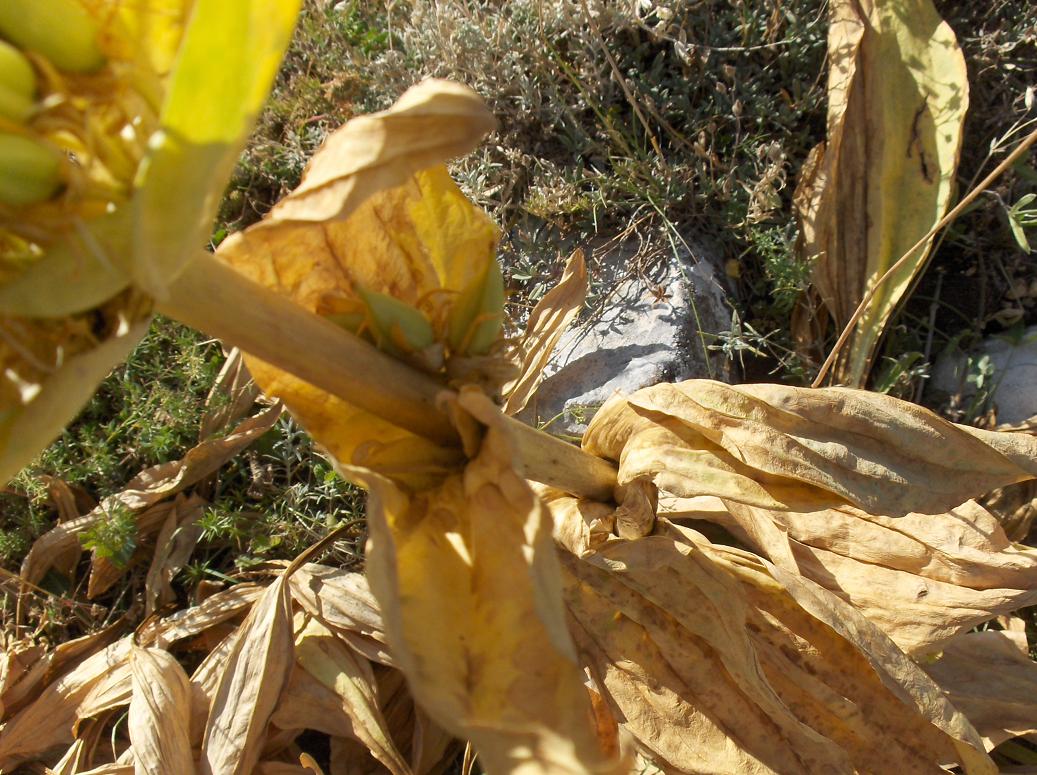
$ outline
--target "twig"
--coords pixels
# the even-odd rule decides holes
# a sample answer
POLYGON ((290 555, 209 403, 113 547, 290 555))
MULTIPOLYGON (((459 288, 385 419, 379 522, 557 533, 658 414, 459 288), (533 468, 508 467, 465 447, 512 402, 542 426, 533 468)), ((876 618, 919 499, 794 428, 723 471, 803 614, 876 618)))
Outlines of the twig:
POLYGON ((888 269, 879 278, 873 286, 865 295, 844 328, 812 384, 814 388, 820 386, 852 332, 855 326, 865 312, 880 287, 906 264, 908 260, 938 232, 955 219, 1006 170, 1016 162, 1037 140, 1037 129, 1028 135, 995 169, 974 188, 949 212, 888 269))

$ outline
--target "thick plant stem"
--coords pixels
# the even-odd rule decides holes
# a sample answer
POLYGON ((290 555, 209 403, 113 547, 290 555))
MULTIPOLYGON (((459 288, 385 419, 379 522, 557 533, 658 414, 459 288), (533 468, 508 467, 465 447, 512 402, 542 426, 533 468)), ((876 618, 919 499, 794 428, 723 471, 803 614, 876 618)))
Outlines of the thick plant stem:
POLYGON ((446 417, 436 409, 435 397, 443 388, 428 376, 415 371, 329 321, 311 313, 282 296, 244 277, 208 253, 197 256, 170 288, 169 298, 158 303, 158 311, 238 347, 242 350, 401 427, 441 443, 454 442, 457 433, 446 417))
POLYGON ((522 473, 526 478, 549 485, 570 493, 597 500, 605 501, 613 499, 617 481, 617 471, 612 464, 562 440, 508 417, 506 420, 515 440, 522 473))
MULTIPOLYGON (((336 325, 243 276, 205 252, 194 259, 170 289, 169 297, 157 305, 160 312, 239 348, 400 427, 445 445, 457 442, 457 433, 444 413, 437 409, 437 396, 448 389, 429 376, 407 366, 336 325)), ((516 441, 519 468, 526 477, 581 496, 604 500, 612 497, 617 472, 611 464, 549 435, 509 418, 508 423, 516 441)))

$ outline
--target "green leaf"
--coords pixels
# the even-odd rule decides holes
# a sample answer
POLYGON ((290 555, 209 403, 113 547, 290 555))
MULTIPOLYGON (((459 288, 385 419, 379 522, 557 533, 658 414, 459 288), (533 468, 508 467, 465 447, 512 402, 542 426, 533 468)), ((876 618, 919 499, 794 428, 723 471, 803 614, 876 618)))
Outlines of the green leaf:
POLYGON ((198 0, 184 37, 161 116, 162 130, 151 139, 151 154, 141 166, 138 181, 136 232, 135 280, 138 285, 159 298, 191 254, 204 246, 222 192, 249 132, 267 96, 294 28, 302 0, 198 0))
POLYGON ((1017 243, 1024 253, 1030 254, 1031 250, 1023 225, 1015 212, 1009 211, 1007 215, 1010 229, 1017 243))
POLYGON ((129 247, 129 208, 122 208, 90 222, 88 229, 73 230, 60 242, 48 248, 47 252, 12 280, 0 286, 0 314, 12 316, 55 318, 78 313, 99 306, 129 285, 130 277, 125 262, 129 247))

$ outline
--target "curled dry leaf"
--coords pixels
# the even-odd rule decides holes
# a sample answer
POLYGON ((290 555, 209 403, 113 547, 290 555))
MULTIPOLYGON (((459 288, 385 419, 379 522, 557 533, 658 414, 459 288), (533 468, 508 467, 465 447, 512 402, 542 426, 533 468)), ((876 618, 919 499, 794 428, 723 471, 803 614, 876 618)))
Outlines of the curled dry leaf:
POLYGON ((178 494, 173 509, 163 524, 155 541, 155 550, 145 581, 145 616, 151 615, 158 609, 175 601, 176 597, 171 584, 173 578, 185 565, 202 534, 202 529, 197 523, 203 512, 204 501, 197 502, 192 506, 187 506, 187 499, 178 494))
POLYGON ((585 301, 588 289, 588 280, 583 251, 578 249, 572 253, 566 263, 561 279, 536 305, 530 314, 524 334, 518 343, 519 375, 503 387, 503 393, 506 398, 503 411, 512 416, 522 410, 533 396, 543 376, 543 372, 560 338, 578 314, 585 301))
POLYGON ((838 598, 743 551, 711 544, 699 534, 660 522, 659 534, 632 541, 614 540, 580 558, 561 551, 567 602, 577 643, 596 683, 623 728, 634 736, 646 757, 666 772, 887 772, 891 769, 936 773, 945 762, 960 762, 967 772, 996 773, 974 730, 926 677, 880 631, 838 598))
MULTIPOLYGON (((481 99, 465 87, 431 79, 411 89, 388 111, 352 120, 331 136, 310 162, 302 184, 256 225, 223 241, 217 254, 236 270, 318 314, 327 317, 426 370, 439 374, 454 349, 466 326, 478 326, 485 316, 501 312, 472 307, 467 323, 456 318, 464 300, 477 302, 479 289, 498 268, 494 256, 499 231, 490 219, 463 196, 441 163, 471 148, 495 124, 481 99)), ((429 486, 463 461, 459 452, 422 439, 255 358, 246 358, 250 371, 265 393, 283 398, 292 414, 339 462, 374 469, 411 486, 429 486)))
MULTIPOLYGON (((208 502, 193 493, 186 499, 180 491, 173 500, 157 503, 135 515, 134 553, 123 563, 116 562, 96 552, 92 554, 87 589, 87 598, 94 598, 108 591, 127 571, 135 561, 141 561, 152 550, 156 535, 170 519, 178 519, 181 512, 189 514, 195 513, 208 502)), ((124 515, 117 496, 113 496, 96 509, 71 525, 70 531, 62 533, 56 527, 40 538, 59 539, 68 547, 67 551, 81 553, 78 537, 70 540, 83 530, 82 525, 92 519, 96 521, 124 515), (114 510, 106 511, 110 506, 114 510)), ((53 558, 45 558, 49 562, 53 558)))
POLYGON ((660 489, 680 497, 714 495, 735 502, 782 511, 815 511, 848 503, 871 513, 901 516, 910 512, 941 513, 995 487, 1030 479, 1037 475, 1037 438, 1016 434, 990 432, 953 424, 919 406, 884 395, 842 388, 809 389, 767 384, 734 386, 708 380, 690 380, 676 384, 659 384, 609 401, 594 417, 582 443, 593 454, 619 461, 619 485, 649 476, 660 489))
MULTIPOLYGON (((1028 538, 1037 515, 1037 481, 1028 481, 993 490, 985 495, 980 501, 983 506, 996 516, 1010 540, 1020 542, 1028 538)), ((1037 436, 1037 416, 1015 425, 1004 424, 997 426, 995 430, 1037 436)))
POLYGON ((236 627, 222 639, 205 657, 190 678, 191 692, 190 741, 193 749, 200 749, 204 736, 211 708, 215 699, 219 683, 226 670, 227 663, 237 640, 238 632, 236 627))
MULTIPOLYGON (((791 572, 801 574, 843 598, 881 628, 908 654, 925 654, 939 649, 950 639, 993 617, 1037 602, 1037 550, 1011 544, 994 517, 972 500, 944 514, 911 514, 895 518, 871 515, 849 506, 813 512, 781 512, 733 503, 709 517, 727 528, 754 550, 791 572)), ((680 499, 668 504, 670 520, 682 519, 680 499)), ((702 517, 702 510, 691 510, 689 516, 702 517)))
MULTIPOLYGON (((158 503, 183 491, 220 468, 224 463, 261 436, 274 425, 280 413, 280 405, 275 405, 244 421, 226 436, 204 442, 189 450, 181 460, 160 464, 144 470, 128 483, 122 492, 106 497, 95 510, 84 516, 58 525, 36 540, 22 563, 21 576, 30 583, 38 583, 48 570, 55 555, 79 546, 78 535, 108 515, 122 511, 143 512, 158 503)), ((95 594, 112 582, 113 569, 106 567, 105 563, 96 563, 103 569, 93 588, 95 594)), ((149 530, 158 531, 168 514, 160 511, 145 523, 149 530)))
POLYGON ((191 691, 189 680, 174 656, 160 649, 132 646, 130 656, 130 665, 132 676, 132 696, 129 706, 128 724, 130 740, 133 747, 134 767, 137 775, 190 775, 195 772, 190 739, 191 691))
POLYGON ((394 659, 406 675, 414 696, 432 718, 457 737, 471 740, 488 772, 587 772, 618 771, 619 764, 603 755, 595 737, 590 703, 564 622, 549 515, 513 467, 514 455, 496 407, 473 389, 461 393, 461 406, 489 426, 479 452, 460 475, 450 476, 433 489, 407 494, 382 477, 358 469, 345 472, 370 487, 368 576, 381 607, 394 659))
POLYGON ((217 686, 205 729, 199 771, 204 775, 239 775, 252 772, 259 760, 268 722, 294 662, 291 606, 285 576, 281 575, 265 589, 236 634, 225 668, 217 686))
MULTIPOLYGON (((837 326, 845 325, 867 289, 942 218, 952 194, 969 96, 965 60, 952 30, 939 16, 930 0, 911 0, 897 5, 870 0, 836 0, 831 3, 828 48, 828 142, 814 151, 795 192, 802 256, 813 263, 813 283, 837 326)), ((927 261, 931 240, 879 289, 837 365, 835 377, 841 384, 863 387, 874 350, 891 312, 927 261)))
MULTIPOLYGON (((297 664, 292 671, 287 684, 278 701, 277 706, 269 722, 276 728, 289 731, 309 729, 334 737, 346 737, 357 740, 350 717, 343 711, 342 697, 297 664)), ((379 768, 384 768, 385 764, 378 764, 379 768)))
POLYGON ((375 678, 370 662, 356 653, 330 630, 313 618, 308 619, 296 637, 296 652, 298 662, 302 669, 332 691, 338 700, 338 714, 346 716, 351 722, 351 734, 367 746, 372 755, 394 775, 409 775, 409 767, 397 750, 378 703, 375 678))
POLYGON ((563 492, 539 485, 533 485, 539 498, 548 509, 554 522, 553 536, 556 542, 566 550, 578 556, 589 550, 597 549, 612 537, 615 527, 615 509, 613 505, 575 497, 563 492))
POLYGON ((83 738, 76 739, 57 763, 51 767, 47 768, 46 775, 76 775, 86 769, 83 763, 85 756, 85 748, 83 738))
POLYGON ((1025 541, 1030 534, 1037 516, 1037 481, 1027 481, 993 490, 981 499, 982 504, 992 513, 996 515, 1006 534, 1012 541, 1025 541))
POLYGON ((263 595, 264 591, 258 584, 242 583, 213 594, 198 605, 178 611, 150 627, 146 625, 138 637, 142 643, 154 644, 159 647, 166 648, 176 641, 189 638, 243 614, 263 595))
POLYGON ((10 715, 17 687, 24 682, 30 686, 29 691, 39 683, 47 668, 40 669, 36 667, 44 656, 44 647, 29 640, 19 640, 7 644, 0 656, 0 722, 10 715))
POLYGON ((115 763, 102 765, 86 770, 75 770, 74 775, 134 775, 135 771, 134 766, 125 764, 115 763))
POLYGON ((44 653, 43 647, 23 643, 7 649, 4 653, 3 668, 0 673, 0 720, 5 719, 35 699, 41 691, 57 677, 65 673, 81 661, 113 643, 124 633, 125 623, 117 621, 108 627, 73 640, 61 643, 51 650, 44 653))
POLYGON ((415 172, 469 152, 497 125, 479 96, 463 85, 441 80, 430 79, 409 90, 387 111, 357 118, 329 137, 307 168, 300 186, 275 206, 271 216, 272 221, 325 221, 345 218, 374 193, 402 184, 415 172))
POLYGON ((963 712, 983 737, 989 750, 1011 737, 1037 733, 1037 664, 1030 658, 1025 633, 988 630, 962 635, 947 646, 937 660, 922 663, 922 667, 945 692, 954 706, 963 712))
POLYGON ((241 351, 235 346, 230 351, 205 401, 205 411, 201 420, 198 436, 200 442, 206 441, 230 423, 236 422, 248 412, 259 395, 259 391, 245 365, 241 351))
MULTIPOLYGON (((132 643, 130 637, 124 637, 77 662, 36 693, 32 701, 8 718, 0 732, 0 771, 13 767, 61 744, 72 742, 74 726, 81 720, 110 709, 130 703, 132 686, 129 658, 132 643)), ((146 624, 137 634, 137 641, 144 646, 168 647, 179 640, 193 637, 215 625, 241 614, 264 592, 261 588, 250 584, 241 584, 212 596, 198 606, 183 610, 163 619, 146 624)), ((68 662, 54 661, 65 666, 68 662)), ((97 636, 90 636, 96 644, 97 636)), ((77 653, 86 647, 83 643, 77 653)))
POLYGON ((364 574, 308 563, 299 567, 290 577, 289 582, 292 598, 302 609, 333 631, 356 651, 377 664, 392 665, 392 660, 387 650, 382 619, 364 574))
POLYGON ((74 725, 79 718, 85 718, 86 714, 81 712, 87 705, 96 706, 98 696, 110 696, 113 675, 117 684, 125 683, 123 704, 129 701, 129 682, 121 678, 128 679, 127 662, 131 644, 127 636, 87 658, 52 683, 30 704, 7 721, 0 732, 0 771, 9 771, 22 762, 59 745, 72 742, 74 725))

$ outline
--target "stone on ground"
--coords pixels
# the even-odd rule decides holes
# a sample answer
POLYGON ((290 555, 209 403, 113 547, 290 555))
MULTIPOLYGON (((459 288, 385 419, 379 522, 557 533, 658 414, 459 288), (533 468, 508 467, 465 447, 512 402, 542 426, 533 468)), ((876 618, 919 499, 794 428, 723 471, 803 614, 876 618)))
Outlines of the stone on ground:
POLYGON ((1037 414, 1037 326, 1026 329, 1019 337, 997 336, 986 339, 971 353, 944 356, 938 359, 932 375, 931 389, 949 395, 960 394, 970 399, 984 390, 996 411, 998 423, 1019 424, 1037 414))
POLYGON ((654 258, 643 272, 631 268, 642 262, 637 258, 638 242, 629 241, 601 256, 591 257, 592 294, 597 291, 602 300, 594 305, 596 311, 577 320, 562 338, 537 392, 519 417, 530 424, 550 423, 547 428, 551 433, 580 437, 596 410, 615 393, 625 395, 652 384, 695 377, 729 380, 729 369, 722 355, 710 349, 714 335, 732 328, 732 316, 722 284, 723 275, 695 245, 654 258))

